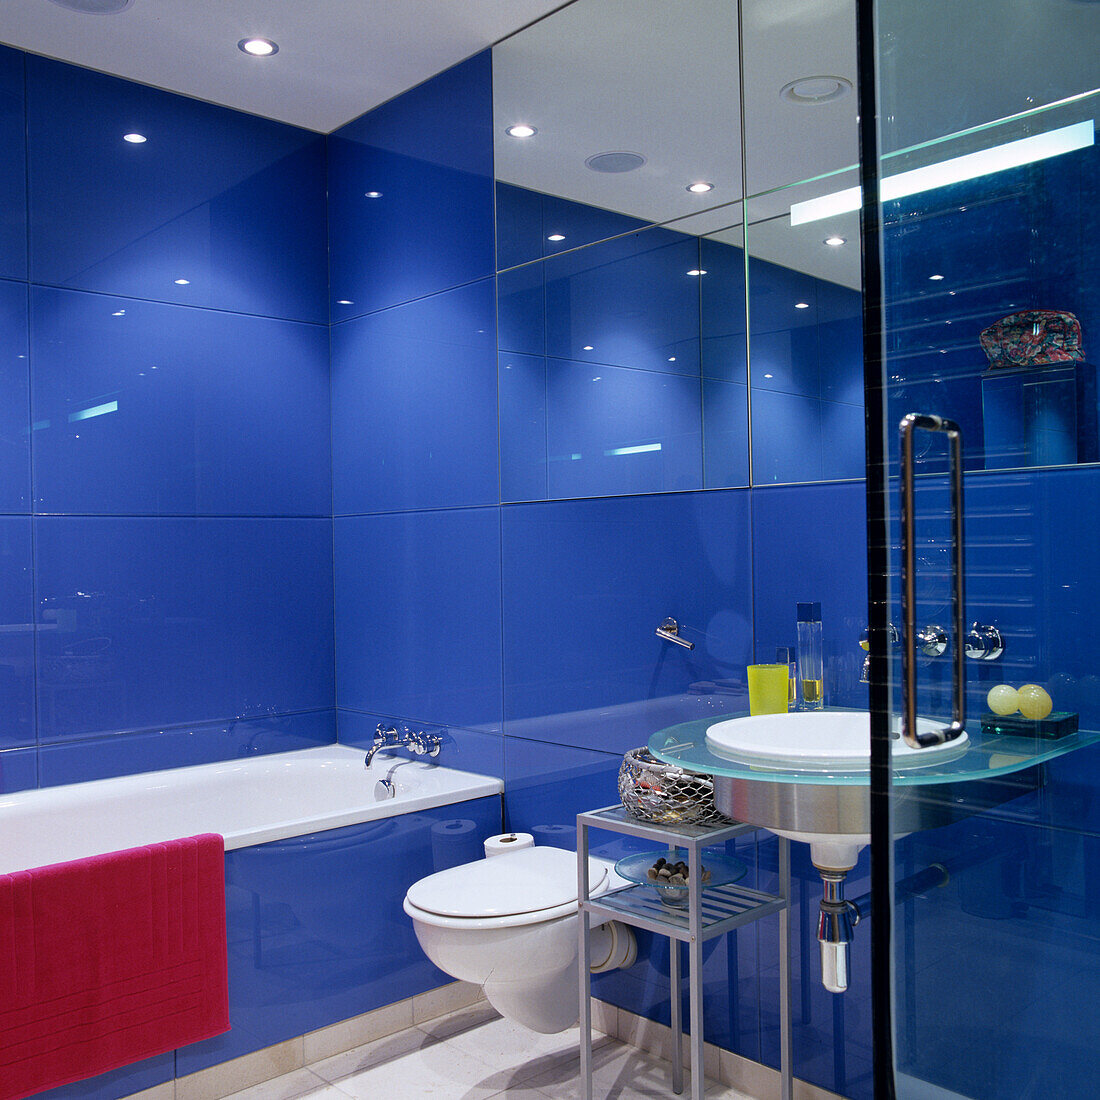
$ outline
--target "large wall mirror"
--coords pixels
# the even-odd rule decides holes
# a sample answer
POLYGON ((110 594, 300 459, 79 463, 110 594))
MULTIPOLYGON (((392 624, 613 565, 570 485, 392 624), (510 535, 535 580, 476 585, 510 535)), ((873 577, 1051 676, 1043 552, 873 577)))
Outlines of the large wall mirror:
MULTIPOLYGON (((637 0, 579 0, 493 49, 499 298, 502 498, 509 501, 860 478, 864 471, 854 5, 851 0, 744 0, 742 53, 735 7, 726 0, 651 0, 641 17, 637 0)), ((1089 144, 1076 152, 899 197, 884 210, 892 266, 886 270, 891 398, 914 408, 950 404, 962 422, 968 470, 1100 461, 1096 373, 1085 355, 1100 332, 1100 249, 1091 194, 1097 153, 1089 144), (1040 209, 1022 200, 1032 172, 1049 173, 1066 202, 1040 209), (1022 343, 1064 346, 1076 341, 1068 357, 1041 351, 1024 363, 1013 358, 1022 343), (1056 256, 1040 243, 1052 235, 1081 243, 1072 255, 1056 256)), ((928 117, 926 129, 900 133, 887 118, 884 141, 897 173, 938 165, 972 151, 1081 122, 1077 104, 1001 124, 1002 136, 967 131, 968 118, 928 117)), ((1007 117, 1024 105, 1005 102, 982 118, 1007 117)), ((898 86, 888 96, 901 103, 909 92, 898 86)))

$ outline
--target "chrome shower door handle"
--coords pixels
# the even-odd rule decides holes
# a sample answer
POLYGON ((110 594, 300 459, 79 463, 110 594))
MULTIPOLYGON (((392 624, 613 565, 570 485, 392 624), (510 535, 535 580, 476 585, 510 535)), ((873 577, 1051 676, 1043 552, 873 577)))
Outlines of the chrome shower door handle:
POLYGON ((965 678, 963 490, 961 430, 955 422, 935 415, 908 413, 900 422, 901 458, 901 503, 902 555, 901 578, 903 613, 902 667, 904 696, 902 734, 907 744, 914 748, 923 748, 957 739, 965 730, 965 678), (945 728, 921 733, 917 731, 916 711, 915 540, 913 438, 917 429, 947 434, 950 451, 952 518, 952 626, 954 635, 953 668, 953 715, 951 724, 945 728))

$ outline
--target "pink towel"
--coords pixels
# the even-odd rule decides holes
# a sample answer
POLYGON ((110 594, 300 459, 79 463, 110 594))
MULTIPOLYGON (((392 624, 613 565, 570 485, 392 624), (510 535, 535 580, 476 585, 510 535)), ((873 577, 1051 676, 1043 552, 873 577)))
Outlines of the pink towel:
POLYGON ((88 1077, 221 1033, 229 1029, 224 884, 224 838, 208 834, 0 876, 0 1100, 10 1100, 88 1077))

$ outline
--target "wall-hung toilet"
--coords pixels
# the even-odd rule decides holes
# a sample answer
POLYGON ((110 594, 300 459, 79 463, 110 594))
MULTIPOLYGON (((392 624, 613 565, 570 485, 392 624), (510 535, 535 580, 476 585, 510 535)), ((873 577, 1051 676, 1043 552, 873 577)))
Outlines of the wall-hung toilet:
MULTIPOLYGON (((532 847, 446 869, 418 881, 407 892, 403 909, 412 918, 419 943, 433 963, 452 977, 482 985, 487 999, 501 1014, 541 1033, 555 1033, 570 1027, 579 1016, 578 953, 578 894, 576 853, 553 847, 532 847)), ((593 928, 591 950, 593 973, 633 965, 637 946, 630 928, 615 921, 593 928)), ((614 881, 613 865, 592 857, 589 864, 591 897, 607 891, 614 881)))

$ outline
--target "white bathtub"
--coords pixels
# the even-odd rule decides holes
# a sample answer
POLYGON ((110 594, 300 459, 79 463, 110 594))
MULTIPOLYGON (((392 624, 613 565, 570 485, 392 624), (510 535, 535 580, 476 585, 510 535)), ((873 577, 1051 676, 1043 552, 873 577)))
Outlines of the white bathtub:
POLYGON ((0 874, 206 832, 222 834, 229 850, 499 794, 504 784, 498 779, 390 755, 377 754, 369 771, 364 768, 364 751, 336 745, 35 790, 0 796, 0 874), (383 776, 390 776, 396 788, 395 797, 377 801, 374 786, 383 776))

